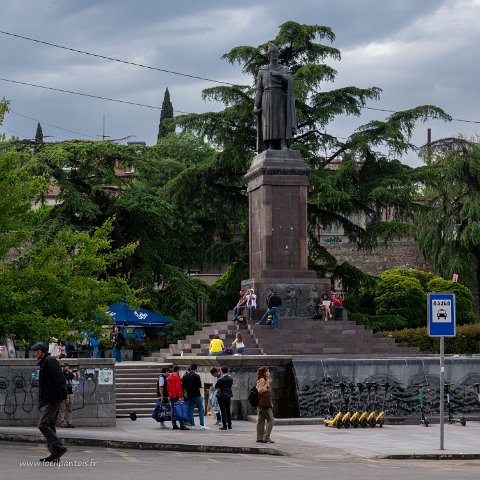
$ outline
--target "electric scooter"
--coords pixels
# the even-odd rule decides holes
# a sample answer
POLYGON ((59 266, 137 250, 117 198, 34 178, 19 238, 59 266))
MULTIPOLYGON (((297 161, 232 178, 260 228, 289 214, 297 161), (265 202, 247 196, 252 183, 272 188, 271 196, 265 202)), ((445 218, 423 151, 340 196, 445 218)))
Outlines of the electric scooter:
MULTIPOLYGON (((324 421, 324 425, 328 427, 329 426, 340 428, 341 428, 342 425, 340 423, 343 416, 344 415, 341 410, 339 411, 334 415, 333 416, 334 411, 334 407, 331 403, 330 406, 329 411, 331 418, 325 418, 324 421)), ((342 384, 339 384, 340 388, 342 392, 342 396, 343 398, 342 384)))
MULTIPOLYGON (((426 416, 425 413, 424 403, 423 386, 422 384, 418 384, 413 386, 418 387, 418 392, 419 406, 421 415, 420 424, 425 426, 426 427, 430 426, 429 425, 429 421, 426 416)), ((428 386, 428 384, 425 385, 428 386)))
POLYGON ((350 416, 351 414, 349 410, 349 399, 347 399, 346 392, 346 384, 342 383, 339 384, 341 391, 342 397, 343 399, 345 412, 337 422, 336 426, 338 427, 336 428, 349 428, 350 426, 350 416))
MULTIPOLYGON (((357 407, 355 412, 351 415, 350 420, 350 425, 355 428, 358 428, 360 424, 359 421, 360 416, 362 412, 360 411, 361 407, 360 397, 361 395, 361 391, 359 388, 359 395, 356 407, 357 407)), ((355 391, 355 386, 354 382, 349 384, 350 392, 350 397, 355 391)))
MULTIPOLYGON (((375 411, 375 407, 377 403, 378 383, 373 383, 372 385, 374 389, 374 394, 373 409, 368 415, 366 419, 367 425, 371 427, 371 428, 375 428, 377 415, 375 411)), ((367 387, 368 389, 368 385, 367 383, 367 387)))
POLYGON ((457 418, 453 416, 453 407, 451 403, 451 398, 450 387, 454 384, 444 384, 445 392, 447 403, 448 418, 448 422, 451 424, 455 423, 459 423, 463 426, 466 426, 466 420, 464 416, 462 415, 461 417, 457 418))
POLYGON ((374 383, 368 382, 365 384, 367 389, 367 394, 365 400, 365 405, 364 412, 360 415, 359 422, 359 423, 362 428, 366 428, 368 425, 368 416, 369 418, 371 412, 369 411, 371 404, 371 390, 374 385, 374 383))
POLYGON ((379 414, 375 417, 375 423, 381 428, 383 427, 385 418, 385 404, 388 391, 390 385, 388 382, 384 384, 384 393, 381 410, 379 414))

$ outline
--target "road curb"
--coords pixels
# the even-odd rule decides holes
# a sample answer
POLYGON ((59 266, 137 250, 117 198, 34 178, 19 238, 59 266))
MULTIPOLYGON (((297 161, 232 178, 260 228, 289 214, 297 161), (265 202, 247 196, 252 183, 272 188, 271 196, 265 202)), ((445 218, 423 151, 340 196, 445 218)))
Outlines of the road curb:
MULTIPOLYGON (((66 445, 87 446, 131 449, 148 450, 171 451, 198 453, 216 453, 260 455, 283 456, 288 456, 287 452, 275 448, 265 447, 261 447, 213 445, 187 444, 166 442, 151 442, 129 441, 71 437, 61 437, 66 445)), ((44 437, 39 435, 0 433, 0 441, 20 442, 31 443, 44 443, 44 437)))
POLYGON ((380 459, 395 460, 413 460, 417 459, 430 460, 475 460, 480 459, 480 453, 434 453, 432 454, 396 454, 384 456, 377 456, 376 458, 380 459))

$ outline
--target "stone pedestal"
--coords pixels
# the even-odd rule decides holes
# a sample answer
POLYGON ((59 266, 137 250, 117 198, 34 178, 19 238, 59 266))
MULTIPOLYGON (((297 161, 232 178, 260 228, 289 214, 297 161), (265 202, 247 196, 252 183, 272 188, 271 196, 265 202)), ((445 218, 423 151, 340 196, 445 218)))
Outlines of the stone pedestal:
POLYGON ((284 303, 284 316, 312 315, 316 303, 322 294, 330 291, 330 283, 327 279, 319 280, 313 271, 308 271, 307 207, 308 167, 299 152, 291 150, 266 150, 255 157, 245 178, 248 183, 249 201, 249 254, 250 278, 241 283, 244 288, 253 287, 257 295, 257 304, 259 308, 265 308, 268 295, 273 289, 281 296, 284 303))

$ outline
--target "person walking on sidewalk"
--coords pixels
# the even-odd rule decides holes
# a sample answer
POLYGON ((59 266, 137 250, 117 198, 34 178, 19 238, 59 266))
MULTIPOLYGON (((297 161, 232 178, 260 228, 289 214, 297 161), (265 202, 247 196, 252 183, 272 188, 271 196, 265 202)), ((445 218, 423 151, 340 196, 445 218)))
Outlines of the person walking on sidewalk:
POLYGON ((259 325, 264 325, 266 322, 269 315, 273 316, 274 329, 278 331, 279 325, 279 308, 282 304, 282 300, 280 296, 279 296, 274 290, 268 300, 267 310, 264 314, 259 322, 256 323, 259 325))
POLYGON ((116 325, 113 329, 112 337, 111 340, 113 349, 112 350, 112 355, 116 363, 117 362, 122 362, 122 348, 125 344, 125 337, 116 325))
POLYGON ((210 428, 205 426, 204 419, 204 410, 200 391, 202 387, 202 383, 200 377, 197 373, 197 364, 193 363, 190 365, 189 372, 182 378, 182 385, 188 399, 190 423, 193 429, 195 428, 194 415, 194 408, 196 407, 199 413, 200 429, 203 430, 207 430, 210 428))
MULTIPOLYGON (((211 410, 215 413, 216 417, 216 421, 214 425, 222 425, 220 408, 218 404, 217 391, 213 385, 210 390, 209 402, 211 410)), ((210 373, 214 378, 216 382, 220 376, 220 371, 215 367, 210 368, 210 373)))
POLYGON ((185 426, 183 421, 180 421, 180 428, 177 424, 174 414, 174 406, 175 402, 179 401, 183 401, 183 393, 182 382, 178 372, 179 372, 179 368, 176 364, 172 369, 172 373, 169 375, 167 385, 168 396, 170 400, 172 408, 172 426, 173 430, 190 430, 185 426))
MULTIPOLYGON (((163 406, 165 402, 169 402, 168 391, 168 377, 169 370, 167 367, 163 367, 160 375, 157 380, 157 397, 163 406)), ((160 421, 160 428, 163 429, 169 429, 169 428, 164 421, 160 421)))
POLYGON ((62 365, 62 371, 66 381, 67 393, 67 401, 60 403, 59 413, 58 418, 58 423, 60 427, 67 428, 74 428, 72 420, 72 411, 74 394, 73 393, 73 381, 78 381, 79 377, 78 374, 78 370, 75 369, 71 371, 68 363, 64 362, 62 365))
POLYGON ((56 423, 58 416, 60 404, 67 400, 67 389, 65 377, 59 362, 48 353, 48 345, 42 342, 37 342, 31 348, 35 357, 38 361, 39 370, 38 389, 38 396, 39 406, 41 413, 38 425, 39 429, 46 439, 48 448, 50 455, 40 460, 42 462, 56 462, 67 452, 67 448, 63 444, 56 434, 56 423))
POLYGON ((275 443, 270 437, 274 422, 273 411, 273 403, 272 396, 270 371, 268 366, 261 366, 257 372, 257 381, 256 386, 259 396, 257 410, 257 425, 256 432, 257 436, 256 443, 275 443))
POLYGON ((224 366, 220 368, 222 375, 218 379, 214 387, 217 389, 217 398, 221 413, 222 423, 223 427, 220 427, 220 430, 232 429, 231 412, 231 398, 233 395, 232 390, 233 380, 229 373, 228 367, 224 366))

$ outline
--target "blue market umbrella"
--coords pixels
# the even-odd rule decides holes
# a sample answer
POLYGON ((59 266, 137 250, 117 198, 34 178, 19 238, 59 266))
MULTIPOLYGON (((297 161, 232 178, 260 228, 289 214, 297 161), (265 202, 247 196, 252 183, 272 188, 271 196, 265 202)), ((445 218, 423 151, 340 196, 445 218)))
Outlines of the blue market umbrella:
POLYGON ((125 302, 119 302, 109 306, 106 313, 111 316, 114 324, 120 326, 126 324, 130 326, 146 327, 151 326, 157 327, 167 325, 172 322, 168 317, 157 314, 143 308, 136 310, 131 309, 125 302))

